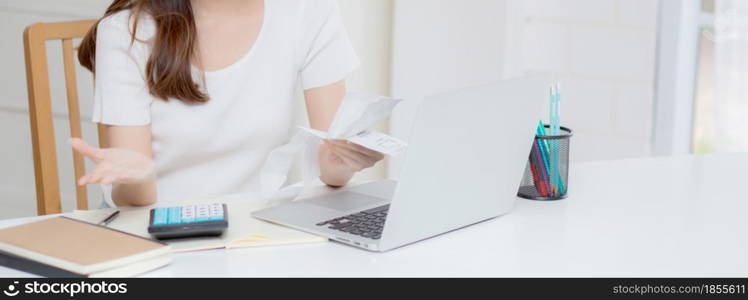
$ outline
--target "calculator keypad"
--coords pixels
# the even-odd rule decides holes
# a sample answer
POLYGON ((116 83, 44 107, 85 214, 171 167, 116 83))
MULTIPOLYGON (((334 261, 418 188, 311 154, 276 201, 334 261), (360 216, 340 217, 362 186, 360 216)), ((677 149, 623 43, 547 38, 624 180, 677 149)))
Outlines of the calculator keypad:
POLYGON ((153 226, 187 224, 200 222, 217 221, 225 220, 223 204, 217 203, 215 204, 207 204, 189 205, 173 207, 166 207, 154 208, 153 217, 153 226))
POLYGON ((223 234, 228 227, 228 221, 227 208, 226 204, 217 203, 215 204, 208 204, 188 205, 169 207, 161 207, 151 209, 151 217, 148 232, 154 237, 159 239, 182 238, 204 236, 217 236, 223 234))

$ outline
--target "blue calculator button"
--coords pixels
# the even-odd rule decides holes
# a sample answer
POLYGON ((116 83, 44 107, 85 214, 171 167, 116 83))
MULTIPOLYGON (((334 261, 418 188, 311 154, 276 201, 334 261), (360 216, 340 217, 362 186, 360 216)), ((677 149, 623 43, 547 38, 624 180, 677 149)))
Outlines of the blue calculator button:
POLYGON ((223 220, 223 216, 221 215, 215 215, 217 216, 213 216, 208 219, 211 221, 218 221, 223 220))
POLYGON ((180 224, 181 222, 181 208, 179 207, 170 207, 168 210, 168 224, 180 224))
POLYGON ((200 216, 202 217, 197 217, 195 220, 195 222, 203 222, 208 221, 211 219, 207 216, 200 216))
POLYGON ((153 225, 164 225, 166 224, 168 219, 168 214, 167 216, 168 210, 165 208, 155 208, 154 211, 153 221, 153 225))

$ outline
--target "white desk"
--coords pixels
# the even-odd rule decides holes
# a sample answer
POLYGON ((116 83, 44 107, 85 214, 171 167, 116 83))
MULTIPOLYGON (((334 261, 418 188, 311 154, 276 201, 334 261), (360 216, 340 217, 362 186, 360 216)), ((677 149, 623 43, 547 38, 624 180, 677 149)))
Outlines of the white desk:
MULTIPOLYGON (((277 247, 216 250, 177 254, 172 265, 144 275, 150 277, 197 276, 502 276, 748 276, 748 194, 741 190, 748 189, 748 154, 718 155, 639 159, 573 164, 569 186, 570 198, 561 201, 543 202, 519 199, 513 212, 501 217, 382 254, 368 252, 332 242, 327 243, 277 247)), ((0 267, 0 276, 29 276, 22 272, 0 267)), ((0 226, 6 226, 23 221, 18 219, 1 221, 0 226)))

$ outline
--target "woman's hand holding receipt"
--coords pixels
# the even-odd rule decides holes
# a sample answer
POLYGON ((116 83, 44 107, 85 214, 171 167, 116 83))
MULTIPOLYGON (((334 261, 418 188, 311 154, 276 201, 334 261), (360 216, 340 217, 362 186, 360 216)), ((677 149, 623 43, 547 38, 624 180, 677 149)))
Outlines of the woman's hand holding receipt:
POLYGON ((306 184, 317 177, 330 186, 344 186, 354 173, 372 166, 387 155, 396 155, 405 149, 407 143, 382 133, 369 131, 375 124, 390 115, 395 106, 402 100, 385 97, 351 92, 347 94, 339 106, 330 125, 317 127, 327 127, 327 131, 299 126, 300 131, 295 134, 288 143, 271 152, 261 171, 261 181, 263 189, 263 197, 269 201, 278 201, 292 199, 299 195, 306 184), (302 185, 291 184, 285 185, 297 153, 304 152, 303 175, 302 185), (317 164, 320 168, 315 170, 317 164))
MULTIPOLYGON (((379 161, 384 158, 384 154, 364 147, 345 140, 325 139, 323 144, 320 146, 319 157, 321 166, 325 166, 328 172, 334 174, 348 174, 341 177, 350 177, 354 173, 373 166, 379 161)), ((327 184, 333 184, 337 181, 341 182, 340 186, 344 185, 348 179, 344 178, 339 180, 328 180, 327 184)))
POLYGON ((357 172, 370 167, 374 166, 374 164, 384 158, 384 154, 353 143, 349 141, 344 140, 326 139, 321 147, 323 154, 321 154, 325 161, 342 168, 346 168, 347 170, 357 172))

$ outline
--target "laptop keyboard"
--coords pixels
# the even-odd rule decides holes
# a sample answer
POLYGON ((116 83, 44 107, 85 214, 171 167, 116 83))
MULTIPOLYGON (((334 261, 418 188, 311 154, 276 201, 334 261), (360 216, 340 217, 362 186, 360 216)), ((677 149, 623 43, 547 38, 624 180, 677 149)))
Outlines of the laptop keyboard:
POLYGON ((389 207, 390 204, 363 211, 345 216, 324 221, 316 224, 318 226, 328 226, 328 228, 376 240, 380 239, 382 231, 389 207))

